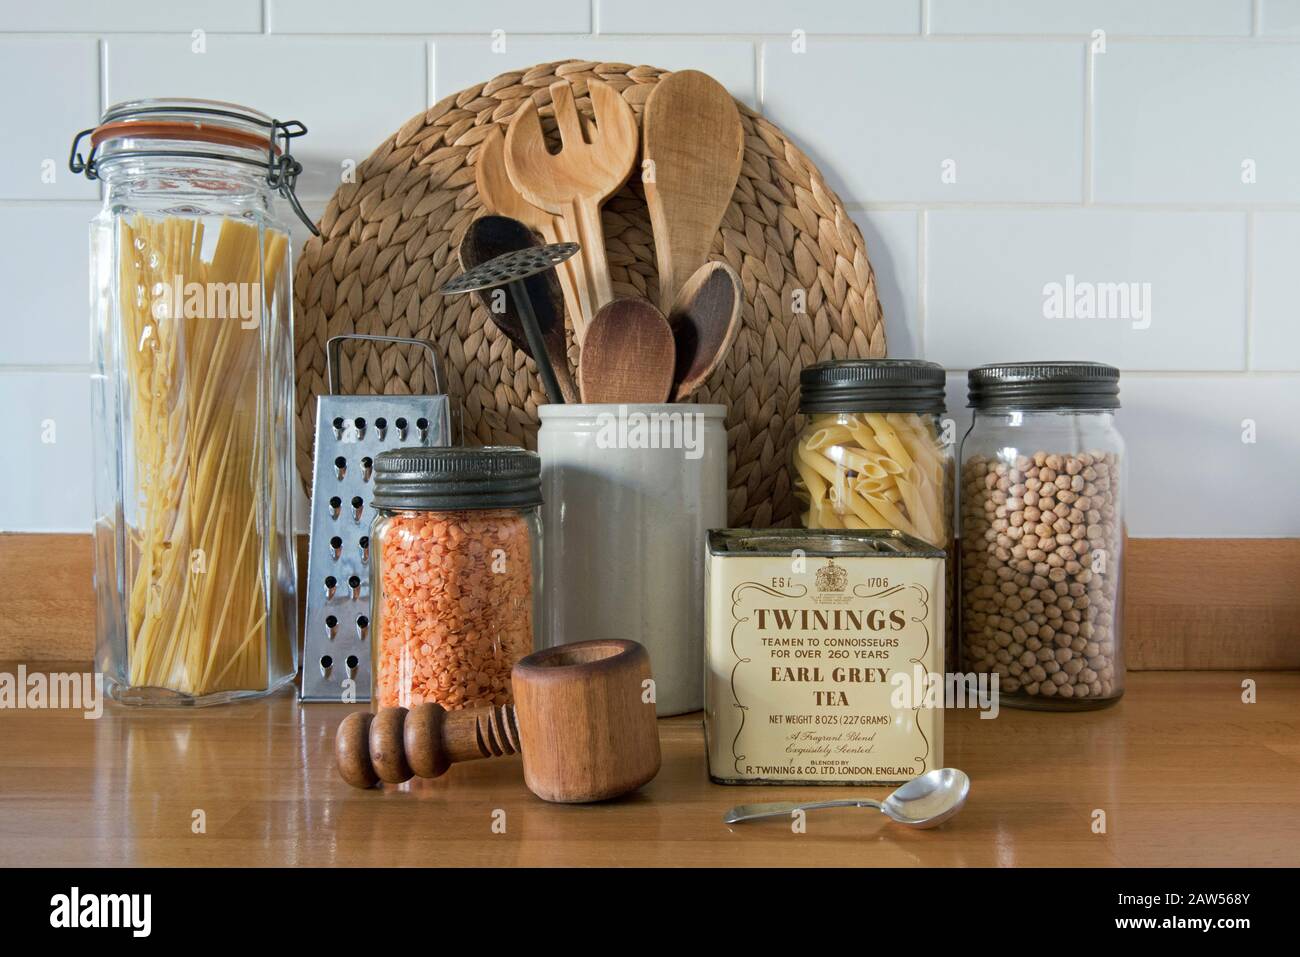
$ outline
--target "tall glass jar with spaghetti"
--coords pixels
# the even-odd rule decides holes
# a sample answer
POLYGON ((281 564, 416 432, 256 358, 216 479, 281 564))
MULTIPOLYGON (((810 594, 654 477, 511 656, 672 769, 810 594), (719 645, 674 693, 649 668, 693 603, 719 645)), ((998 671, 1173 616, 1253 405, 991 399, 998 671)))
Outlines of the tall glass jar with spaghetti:
MULTIPOLYGON (((806 528, 897 529, 944 550, 947 555, 947 603, 951 612, 955 574, 953 556, 954 466, 955 438, 951 422, 945 419, 945 370, 935 363, 902 359, 858 359, 821 362, 805 368, 800 375, 800 411, 805 421, 793 448, 794 491, 801 504, 801 523, 806 528)), ((947 615, 946 662, 955 662, 954 615, 947 615)))
POLYGON ((1123 696, 1125 672, 1122 641, 1123 491, 1127 466, 1124 443, 1115 425, 1120 373, 1115 367, 1095 362, 1018 362, 979 367, 967 374, 973 423, 961 443, 961 648, 965 670, 997 677, 1001 700, 1005 705, 1040 710, 1083 710, 1107 707, 1123 696))
POLYGON ((115 105, 74 141, 70 168, 104 184, 102 209, 91 225, 95 539, 98 668, 114 698, 130 704, 205 705, 269 692, 291 682, 296 672, 296 579, 292 520, 293 378, 289 233, 273 204, 276 190, 290 197, 299 167, 288 153, 289 140, 305 129, 232 104, 190 100, 148 100, 115 105))
POLYGON ((533 651, 536 625, 541 619, 541 484, 539 456, 518 447, 420 448, 388 450, 375 457, 371 557, 373 708, 412 707, 433 701, 448 710, 513 703, 511 672, 516 662, 533 651))

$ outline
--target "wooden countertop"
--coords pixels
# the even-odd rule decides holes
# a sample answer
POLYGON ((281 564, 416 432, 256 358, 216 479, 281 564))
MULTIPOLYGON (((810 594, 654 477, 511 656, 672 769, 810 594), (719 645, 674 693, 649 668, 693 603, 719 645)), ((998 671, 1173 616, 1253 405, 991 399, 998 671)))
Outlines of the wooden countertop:
POLYGON ((635 796, 598 806, 548 806, 524 789, 517 757, 457 766, 444 778, 369 793, 353 790, 337 779, 332 760, 332 737, 345 705, 299 705, 291 693, 245 704, 190 711, 139 711, 108 705, 99 721, 68 711, 0 710, 0 865, 664 865, 958 865, 1167 866, 1300 864, 1300 673, 1131 672, 1127 697, 1111 710, 1077 715, 1005 711, 995 720, 979 720, 974 712, 948 712, 947 761, 972 775, 972 794, 965 812, 939 831, 910 832, 865 809, 811 812, 802 835, 780 819, 728 828, 720 817, 731 804, 849 794, 842 788, 723 787, 708 782, 699 715, 661 721, 664 762, 659 777, 635 796), (1242 704, 1242 680, 1256 679, 1258 704, 1242 704), (1106 811, 1106 834, 1092 831, 1094 810, 1106 811), (495 811, 505 811, 506 833, 493 833, 495 811), (206 834, 191 831, 197 810, 206 817, 206 834))

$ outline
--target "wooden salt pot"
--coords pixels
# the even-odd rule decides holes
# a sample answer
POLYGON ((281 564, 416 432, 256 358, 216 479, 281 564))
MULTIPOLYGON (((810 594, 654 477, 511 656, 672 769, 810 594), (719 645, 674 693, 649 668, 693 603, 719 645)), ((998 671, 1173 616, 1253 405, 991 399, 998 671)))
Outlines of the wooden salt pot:
POLYGON ((335 747, 337 767, 345 781, 360 788, 399 783, 416 776, 430 778, 444 774, 453 763, 522 752, 525 781, 531 791, 544 800, 560 803, 594 802, 619 797, 650 781, 658 772, 661 760, 653 697, 647 694, 652 679, 648 653, 639 643, 623 640, 595 640, 553 647, 525 657, 511 670, 515 705, 449 711, 431 702, 409 710, 399 707, 349 714, 339 726, 335 747))

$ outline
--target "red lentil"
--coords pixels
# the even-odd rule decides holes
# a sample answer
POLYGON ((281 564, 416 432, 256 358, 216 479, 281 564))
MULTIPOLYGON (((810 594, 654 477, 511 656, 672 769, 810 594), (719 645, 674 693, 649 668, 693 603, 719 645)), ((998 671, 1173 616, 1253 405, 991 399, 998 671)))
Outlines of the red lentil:
POLYGON ((513 702, 509 676, 514 663, 533 650, 532 538, 528 521, 514 508, 479 510, 400 512, 380 519, 375 528, 376 620, 374 631, 374 703, 377 707, 400 706, 409 708, 432 701, 452 710, 486 704, 501 705, 513 702))

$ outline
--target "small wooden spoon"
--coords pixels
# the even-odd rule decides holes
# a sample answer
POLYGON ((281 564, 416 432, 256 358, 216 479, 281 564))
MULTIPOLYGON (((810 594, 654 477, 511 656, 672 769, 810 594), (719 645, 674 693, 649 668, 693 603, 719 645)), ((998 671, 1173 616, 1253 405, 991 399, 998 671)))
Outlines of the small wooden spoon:
POLYGON ((662 313, 647 300, 628 297, 613 300, 599 310, 590 323, 580 359, 579 379, 583 401, 587 403, 661 403, 667 400, 672 388, 675 350, 672 330, 662 313))
POLYGON ((643 115, 644 186, 654 234, 659 280, 659 304, 664 311, 672 308, 684 283, 705 261, 733 195, 742 166, 744 147, 744 133, 736 103, 726 89, 705 73, 683 69, 661 78, 648 98, 643 115))
MULTIPOLYGON (((569 366, 559 285, 553 270, 531 276, 523 280, 562 397, 565 402, 578 402, 578 395, 569 366)), ((528 226, 518 220, 503 216, 483 216, 471 223, 459 247, 459 257, 462 268, 467 271, 502 254, 540 245, 528 226)), ((537 362, 529 343, 524 323, 504 289, 479 290, 478 296, 495 324, 517 348, 537 362)))
MULTIPOLYGON (((548 244, 570 241, 564 234, 561 219, 528 202, 518 191, 508 177, 504 155, 505 138, 501 128, 494 126, 481 144, 475 167, 476 185, 481 199, 490 212, 517 220, 541 235, 548 244)), ((573 325, 575 338, 580 344, 584 336, 586 317, 582 314, 572 259, 558 265, 555 270, 564 296, 565 308, 573 325)))
POLYGON ((744 293, 740 278, 728 264, 721 262, 710 262, 698 269, 681 289, 668 321, 673 331, 676 352, 674 401, 683 401, 702 385, 723 361, 739 329, 744 293))

